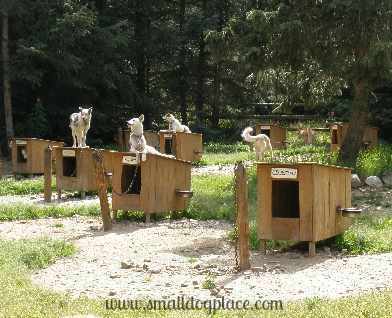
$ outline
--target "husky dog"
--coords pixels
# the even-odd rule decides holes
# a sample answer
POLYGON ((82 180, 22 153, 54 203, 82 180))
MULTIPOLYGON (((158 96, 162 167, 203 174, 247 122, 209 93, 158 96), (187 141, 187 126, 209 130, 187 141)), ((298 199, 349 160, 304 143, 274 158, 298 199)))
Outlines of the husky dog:
POLYGON ((86 136, 90 126, 92 114, 92 107, 86 108, 79 107, 80 113, 74 113, 70 115, 70 123, 69 127, 71 128, 73 140, 73 147, 86 147, 86 136))
POLYGON ((131 131, 129 143, 129 151, 135 153, 147 153, 164 156, 174 158, 174 156, 170 155, 163 154, 158 151, 153 147, 148 145, 145 137, 144 136, 144 130, 143 126, 144 116, 142 113, 138 118, 136 117, 129 120, 127 122, 128 127, 131 131))
POLYGON ((266 135, 265 134, 251 135, 253 129, 252 127, 248 127, 243 130, 243 131, 241 135, 244 141, 254 144, 254 147, 256 155, 256 160, 260 161, 261 159, 262 161, 263 154, 267 151, 272 151, 272 147, 270 142, 270 138, 266 135))
POLYGON ((314 140, 315 133, 314 130, 308 127, 304 128, 299 128, 299 135, 303 138, 305 145, 308 145, 313 144, 314 140))
POLYGON ((169 125, 169 129, 170 131, 179 132, 191 133, 191 132, 188 126, 181 124, 179 120, 175 118, 175 116, 169 113, 162 117, 169 125))

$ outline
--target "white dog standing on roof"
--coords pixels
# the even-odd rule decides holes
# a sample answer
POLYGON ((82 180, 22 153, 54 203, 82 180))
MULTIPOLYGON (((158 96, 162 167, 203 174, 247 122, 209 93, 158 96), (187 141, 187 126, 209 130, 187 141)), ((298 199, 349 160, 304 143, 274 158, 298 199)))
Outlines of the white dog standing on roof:
POLYGON ((163 154, 158 151, 153 147, 148 145, 145 137, 144 136, 144 130, 143 126, 144 116, 143 114, 138 117, 133 118, 127 121, 127 124, 131 131, 129 143, 129 151, 135 153, 147 153, 159 155, 167 157, 174 158, 174 156, 170 155, 163 154))
POLYGON ((266 134, 251 135, 253 129, 252 127, 248 127, 243 130, 243 131, 241 135, 244 140, 246 142, 254 144, 254 147, 256 155, 256 160, 260 161, 263 157, 263 154, 267 151, 272 151, 272 147, 271 144, 270 139, 266 134))
POLYGON ((86 108, 79 107, 80 113, 74 113, 70 115, 70 123, 69 127, 71 128, 73 140, 73 147, 86 147, 86 136, 90 126, 92 114, 92 107, 86 108))
POLYGON ((191 131, 188 126, 181 124, 179 120, 175 118, 172 114, 169 113, 164 116, 163 117, 164 120, 169 123, 169 130, 176 132, 180 132, 191 133, 191 131))

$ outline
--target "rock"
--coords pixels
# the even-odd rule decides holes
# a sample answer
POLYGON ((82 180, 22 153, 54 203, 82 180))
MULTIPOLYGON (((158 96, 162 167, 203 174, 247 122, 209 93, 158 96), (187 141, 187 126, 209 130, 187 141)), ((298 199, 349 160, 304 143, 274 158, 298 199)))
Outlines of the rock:
POLYGON ((161 269, 160 268, 156 268, 154 269, 150 269, 149 272, 151 274, 160 274, 161 273, 161 269))
POLYGON ((198 281, 194 281, 191 283, 195 286, 198 285, 198 281))
POLYGON ((182 282, 181 287, 188 287, 188 284, 184 283, 183 284, 182 282))
POLYGON ((116 294, 116 292, 114 291, 110 291, 109 294, 109 296, 115 296, 116 294))
POLYGON ((122 277, 118 274, 114 274, 110 275, 111 280, 112 279, 118 278, 122 277))
POLYGON ((358 188, 363 185, 362 184, 362 183, 358 175, 356 174, 352 174, 351 183, 351 187, 354 188, 358 188))
POLYGON ((146 270, 146 272, 149 268, 147 264, 143 264, 143 267, 142 265, 143 270, 146 270))
POLYGON ((372 187, 379 188, 383 187, 383 184, 380 178, 376 176, 370 176, 366 178, 365 182, 368 186, 372 187))
POLYGON ((391 186, 392 186, 392 171, 388 171, 384 173, 382 177, 382 180, 386 185, 391 186))
POLYGON ((125 262, 121 262, 121 269, 129 269, 133 267, 135 265, 131 262, 129 263, 125 262))

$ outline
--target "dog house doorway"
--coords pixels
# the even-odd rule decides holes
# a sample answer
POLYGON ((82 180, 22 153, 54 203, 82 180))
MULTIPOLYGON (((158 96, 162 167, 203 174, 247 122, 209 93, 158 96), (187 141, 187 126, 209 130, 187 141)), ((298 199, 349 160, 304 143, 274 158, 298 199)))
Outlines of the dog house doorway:
POLYGON ((173 155, 173 138, 172 136, 168 137, 165 136, 164 140, 165 144, 164 142, 165 147, 164 152, 165 150, 165 154, 169 154, 173 155))
POLYGON ((20 163, 26 163, 27 161, 27 150, 26 145, 18 145, 17 148, 17 162, 20 163))
POLYGON ((124 194, 140 194, 141 188, 141 166, 139 165, 122 165, 121 182, 121 193, 124 194))
POLYGON ((272 217, 277 218, 300 218, 299 209, 299 182, 290 180, 272 180, 272 217))
POLYGON ((76 177, 77 175, 77 164, 76 157, 63 157, 63 176, 66 177, 76 177))
POLYGON ((260 129, 260 133, 263 134, 268 135, 266 136, 270 137, 270 133, 271 131, 269 127, 261 126, 260 129))

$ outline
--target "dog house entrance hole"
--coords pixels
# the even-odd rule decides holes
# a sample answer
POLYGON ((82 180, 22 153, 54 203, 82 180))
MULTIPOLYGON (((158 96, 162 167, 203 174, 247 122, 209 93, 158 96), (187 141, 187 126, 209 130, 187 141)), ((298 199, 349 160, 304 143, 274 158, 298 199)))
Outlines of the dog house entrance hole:
POLYGON ((338 142, 337 129, 332 129, 332 144, 337 144, 338 142))
POLYGON ((141 169, 140 165, 123 165, 122 167, 121 184, 121 192, 124 194, 140 194, 141 188, 141 169))
POLYGON ((265 129, 265 127, 263 127, 260 131, 261 134, 264 134, 268 136, 269 138, 270 136, 270 128, 265 129))
POLYGON ((168 154, 173 154, 173 141, 172 137, 168 137, 164 139, 165 141, 165 153, 168 154))
POLYGON ((26 163, 27 161, 27 150, 25 145, 21 146, 17 146, 17 162, 20 163, 26 163))
POLYGON ((63 157, 63 176, 66 177, 76 177, 77 175, 77 166, 76 157, 63 157))
POLYGON ((272 217, 283 218, 299 218, 299 181, 277 180, 272 180, 272 217))

